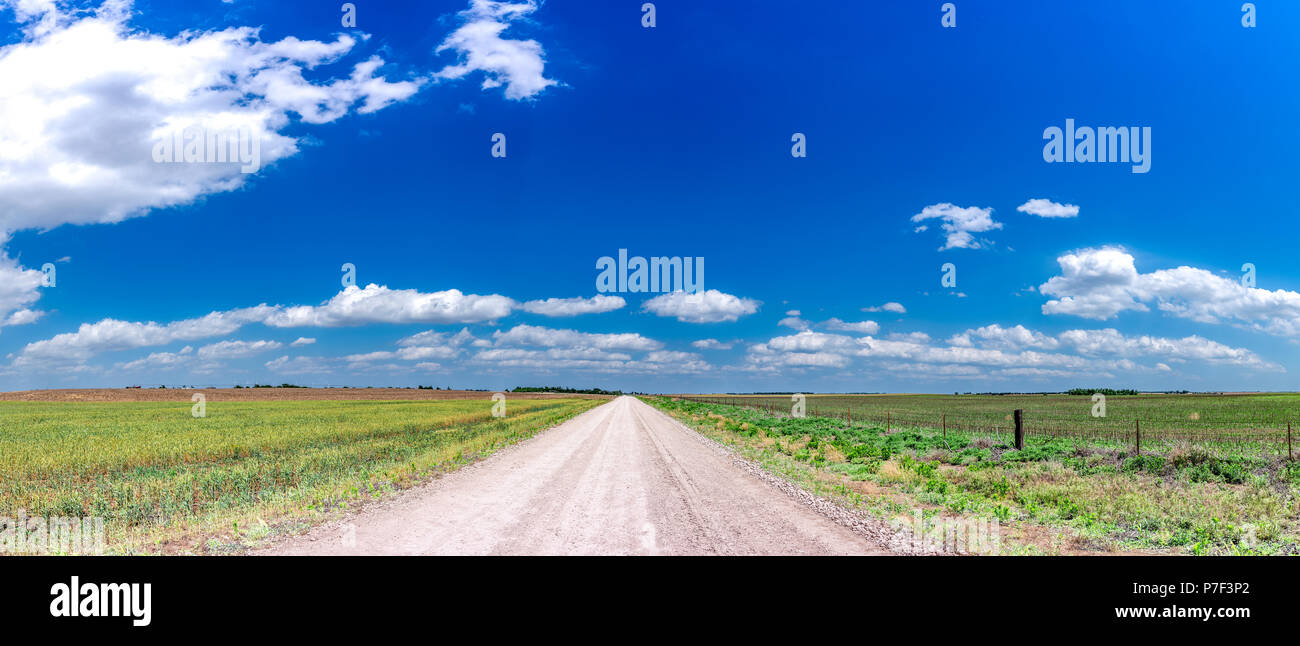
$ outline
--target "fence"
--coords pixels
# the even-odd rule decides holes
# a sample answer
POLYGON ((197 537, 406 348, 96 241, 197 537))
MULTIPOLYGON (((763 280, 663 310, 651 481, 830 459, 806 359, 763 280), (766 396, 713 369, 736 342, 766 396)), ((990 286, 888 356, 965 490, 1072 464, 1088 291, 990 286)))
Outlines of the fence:
MULTIPOLYGON (((939 430, 945 435, 991 435, 997 438, 1005 437, 1008 445, 1022 446, 1023 438, 1032 436, 1080 440, 1098 444, 1130 448, 1140 455, 1143 450, 1160 452, 1183 442, 1215 452, 1238 452, 1253 450, 1294 459, 1291 422, 1286 422, 1284 427, 1231 430, 1223 429, 1184 429, 1164 427, 1151 420, 1106 420, 1108 427, 1098 428, 1072 419, 1024 414, 1022 410, 1012 411, 1003 423, 947 412, 925 413, 874 408, 821 409, 807 404, 804 416, 840 420, 848 425, 871 424, 883 427, 888 432, 904 429, 924 429, 939 430)), ((677 399, 761 410, 773 416, 788 416, 787 407, 774 402, 738 397, 678 396, 677 399)))

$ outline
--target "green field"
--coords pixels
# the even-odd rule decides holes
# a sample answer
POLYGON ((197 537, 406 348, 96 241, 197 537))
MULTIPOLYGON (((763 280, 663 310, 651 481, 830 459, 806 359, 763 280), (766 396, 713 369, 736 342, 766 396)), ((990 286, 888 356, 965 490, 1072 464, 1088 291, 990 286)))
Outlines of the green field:
MULTIPOLYGON (((807 414, 911 427, 940 428, 946 425, 951 431, 969 431, 995 435, 1009 434, 1013 428, 1012 411, 1022 409, 1026 434, 1069 437, 1116 445, 1133 443, 1135 431, 1140 432, 1144 442, 1153 448, 1183 441, 1218 449, 1245 444, 1264 452, 1285 455, 1288 423, 1300 434, 1300 394, 1151 394, 1106 397, 1105 417, 1093 415, 1095 404, 1090 396, 1041 395, 806 395, 807 414)), ((791 412, 791 395, 702 395, 685 397, 697 400, 765 408, 773 412, 791 412)))
POLYGON ((189 402, 54 403, 0 402, 0 516, 13 517, 22 509, 29 516, 95 516, 105 518, 107 539, 111 551, 210 551, 258 539, 282 525, 296 527, 316 516, 444 472, 603 403, 601 399, 510 399, 506 418, 492 418, 490 400, 402 401, 271 401, 208 403, 205 418, 193 418, 189 402))
MULTIPOLYGON (((1131 550, 1199 554, 1300 554, 1300 463, 1288 460, 1283 445, 1167 439, 1153 446, 1144 441, 1141 455, 1126 441, 1099 440, 1088 434, 1066 435, 1028 434, 1023 451, 1013 448, 1004 411, 1016 407, 1044 417, 1083 408, 1083 424, 1090 424, 1090 398, 1015 396, 807 396, 809 418, 790 416, 790 397, 713 396, 697 397, 729 403, 696 402, 692 396, 645 398, 690 426, 818 494, 891 521, 920 510, 928 522, 941 518, 995 518, 1011 537, 1011 553, 1089 553, 1131 550), (941 417, 964 403, 968 407, 954 418, 972 420, 971 427, 943 430, 941 417)), ((1298 400, 1294 395, 1148 396, 1108 398, 1108 414, 1150 415, 1166 421, 1164 431, 1230 437, 1267 420, 1283 420, 1298 400)))

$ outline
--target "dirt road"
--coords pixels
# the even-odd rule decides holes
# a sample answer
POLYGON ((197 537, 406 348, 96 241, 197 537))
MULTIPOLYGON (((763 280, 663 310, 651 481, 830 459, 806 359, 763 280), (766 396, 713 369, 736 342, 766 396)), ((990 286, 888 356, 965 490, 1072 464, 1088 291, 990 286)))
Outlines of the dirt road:
POLYGON ((642 401, 625 395, 498 454, 338 521, 257 553, 327 555, 360 554, 724 554, 731 555, 884 553, 888 550, 818 512, 742 466, 720 448, 642 401))

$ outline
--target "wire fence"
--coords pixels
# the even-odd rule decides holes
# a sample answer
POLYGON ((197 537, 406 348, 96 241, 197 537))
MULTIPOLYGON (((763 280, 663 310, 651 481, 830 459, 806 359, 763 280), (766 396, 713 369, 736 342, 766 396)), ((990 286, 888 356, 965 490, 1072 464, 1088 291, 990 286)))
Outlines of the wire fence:
MULTIPOLYGON (((1063 438, 1136 451, 1164 452, 1180 445, 1196 446, 1214 453, 1262 452, 1294 460, 1292 424, 1287 422, 1275 428, 1219 429, 1191 429, 1172 427, 1168 420, 1108 419, 1103 427, 1074 418, 1020 414, 1021 437, 1063 438)), ((803 416, 839 420, 848 425, 872 425, 882 427, 887 433, 907 429, 923 429, 961 436, 988 436, 1012 445, 1016 434, 1015 411, 1010 411, 1001 422, 984 417, 939 411, 921 412, 913 410, 900 411, 875 407, 822 408, 806 403, 803 416)), ((677 395, 678 399, 759 410, 776 417, 792 417, 791 406, 778 405, 775 401, 733 397, 689 396, 677 395)))

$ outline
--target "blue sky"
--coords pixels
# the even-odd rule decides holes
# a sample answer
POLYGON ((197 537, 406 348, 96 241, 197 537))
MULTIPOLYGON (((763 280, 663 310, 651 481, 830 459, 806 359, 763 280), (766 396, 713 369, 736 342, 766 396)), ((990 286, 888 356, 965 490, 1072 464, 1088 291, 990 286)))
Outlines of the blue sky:
POLYGON ((956 2, 956 27, 943 27, 941 3, 656 3, 656 25, 643 28, 641 3, 356 2, 356 27, 343 26, 339 3, 212 2, 14 3, 1 1, 0 110, 0 389, 173 384, 431 385, 496 389, 529 384, 589 385, 650 391, 1034 391, 1087 386, 1206 390, 1293 390, 1300 357, 1300 282, 1293 249, 1300 227, 1295 201, 1300 7, 1288 2, 1256 2, 1255 27, 1243 27, 1241 2, 956 2), (186 123, 210 129, 236 122, 259 134, 263 164, 249 175, 233 164, 159 164, 149 157, 159 133, 186 123), (704 294, 595 293, 598 257, 629 255, 705 258, 704 294), (1149 173, 1133 173, 1130 163, 1046 163, 1044 130, 1077 126, 1151 128, 1149 173), (490 155, 493 133, 506 135, 506 157, 490 155), (356 287, 343 289, 342 264, 356 265, 356 287), (791 156, 793 133, 805 135, 807 157, 791 156), (956 286, 940 284, 945 263, 956 267, 956 286), (55 285, 41 286, 43 264, 55 265, 55 285), (1255 265, 1254 284, 1242 281, 1244 263, 1255 265))

